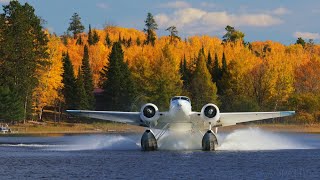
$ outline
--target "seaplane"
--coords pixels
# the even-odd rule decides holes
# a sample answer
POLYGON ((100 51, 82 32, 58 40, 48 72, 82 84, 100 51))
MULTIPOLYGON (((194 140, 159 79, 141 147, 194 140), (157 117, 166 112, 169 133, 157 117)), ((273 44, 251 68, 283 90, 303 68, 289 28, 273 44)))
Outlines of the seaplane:
POLYGON ((83 117, 92 118, 123 123, 145 127, 146 129, 141 138, 141 150, 146 151, 151 151, 158 150, 158 141, 167 131, 190 132, 199 132, 203 135, 202 140, 202 150, 207 151, 212 151, 216 150, 218 143, 217 135, 219 127, 231 126, 240 123, 260 120, 294 115, 295 111, 260 112, 220 112, 218 106, 212 103, 205 104, 202 108, 200 112, 192 112, 191 99, 185 96, 174 96, 170 101, 170 106, 168 111, 160 112, 156 104, 148 103, 142 106, 140 112, 101 111, 77 110, 67 110, 67 113, 83 117), (152 131, 156 129, 158 130, 157 135, 152 131))

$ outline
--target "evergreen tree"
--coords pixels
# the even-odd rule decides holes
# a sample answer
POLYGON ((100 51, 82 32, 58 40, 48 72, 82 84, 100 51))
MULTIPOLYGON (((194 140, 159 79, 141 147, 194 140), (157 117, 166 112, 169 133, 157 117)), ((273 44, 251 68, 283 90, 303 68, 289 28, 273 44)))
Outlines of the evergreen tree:
POLYGON ((219 73, 218 70, 216 70, 218 74, 218 78, 216 83, 217 83, 218 90, 218 94, 221 95, 225 94, 225 92, 228 88, 230 85, 226 82, 230 75, 228 72, 228 68, 226 60, 225 54, 223 51, 222 60, 222 66, 220 70, 219 69, 219 73))
POLYGON ((171 26, 169 27, 165 30, 170 32, 170 36, 169 34, 170 38, 170 43, 174 42, 177 38, 178 40, 182 39, 178 36, 178 32, 176 27, 175 26, 171 26))
POLYGON ((85 45, 84 48, 84 53, 82 61, 81 69, 82 79, 85 91, 85 96, 82 98, 86 99, 88 106, 84 107, 87 109, 93 109, 93 107, 95 102, 94 93, 93 95, 94 87, 93 82, 92 73, 89 62, 89 54, 87 45, 85 45))
POLYGON ((225 35, 223 37, 223 41, 226 42, 235 42, 239 40, 243 41, 243 39, 245 35, 244 33, 240 31, 235 29, 234 27, 227 25, 225 29, 227 31, 225 35))
POLYGON ((24 103, 19 99, 19 94, 15 92, 12 91, 7 87, 0 86, 0 119, 8 121, 13 120, 22 120, 24 117, 24 110, 23 106, 20 105, 24 103))
POLYGON ((129 39, 127 42, 127 47, 130 47, 132 43, 132 40, 131 35, 129 39))
POLYGON ((106 34, 105 42, 108 47, 111 47, 112 45, 111 38, 110 40, 109 33, 106 34))
POLYGON ((62 41, 65 46, 69 45, 68 44, 68 42, 69 34, 66 32, 63 33, 65 34, 61 35, 61 37, 62 41))
POLYGON ((77 100, 76 105, 77 103, 77 109, 90 109, 87 95, 84 84, 84 77, 82 73, 80 67, 79 69, 78 78, 76 80, 76 86, 77 98, 78 96, 77 100))
POLYGON ((180 70, 181 78, 183 82, 183 88, 186 92, 187 91, 189 90, 190 80, 191 74, 188 68, 187 69, 187 64, 185 55, 184 53, 184 57, 182 61, 181 59, 180 66, 180 70))
POLYGON ((141 41, 139 37, 137 37, 136 42, 137 46, 140 46, 141 45, 141 41))
MULTIPOLYGON (((220 67, 218 57, 216 52, 215 54, 215 58, 213 68, 212 75, 212 79, 214 83, 217 83, 221 78, 221 69, 220 67)), ((219 87, 218 90, 219 92, 219 87)))
POLYGON ((88 37, 88 41, 87 39, 89 45, 92 45, 93 43, 93 37, 90 23, 89 25, 88 37))
POLYGON ((191 83, 191 93, 193 101, 193 108, 196 110, 200 111, 203 106, 207 103, 218 103, 217 98, 217 90, 216 86, 212 81, 212 79, 208 69, 207 68, 205 60, 205 57, 202 51, 200 50, 198 58, 197 65, 192 78, 191 83))
POLYGON ((146 29, 145 27, 144 32, 146 32, 146 39, 145 44, 151 44, 153 46, 155 45, 156 35, 155 31, 158 29, 158 26, 154 19, 152 14, 148 12, 147 17, 145 21, 145 23, 146 29))
POLYGON ((96 30, 94 30, 93 33, 92 44, 94 45, 98 43, 100 39, 100 38, 96 30))
POLYGON ((75 40, 78 34, 83 32, 85 28, 84 27, 81 22, 81 18, 78 13, 74 13, 71 18, 70 21, 68 29, 69 32, 70 30, 73 34, 75 40))
POLYGON ((227 64, 225 54, 223 51, 222 62, 222 77, 224 72, 225 74, 227 71, 227 64))
POLYGON ((305 40, 300 37, 296 40, 296 43, 294 44, 301 44, 303 48, 304 46, 305 48, 306 43, 305 40))
MULTIPOLYGON (((48 39, 41 25, 41 19, 34 14, 34 8, 27 3, 22 5, 17 1, 11 1, 8 5, 3 5, 3 12, 0 16, 0 82, 0 86, 8 87, 10 90, 14 90, 20 102, 17 109, 24 108, 25 110, 25 118, 27 118, 27 114, 31 113, 31 101, 32 93, 38 81, 36 74, 37 69, 42 68, 50 64, 47 62, 48 54, 47 47, 48 39)), ((12 111, 16 111, 13 108, 12 111)))
POLYGON ((124 62, 124 54, 120 42, 115 42, 112 47, 112 50, 109 56, 109 64, 103 67, 102 76, 105 79, 102 86, 104 90, 105 110, 116 110, 127 111, 129 110, 135 96, 135 86, 132 79, 132 76, 127 63, 124 62))
MULTIPOLYGON (((205 57, 205 52, 203 44, 200 50, 200 54, 201 52, 205 57)), ((198 57, 199 59, 199 56, 198 57)))
POLYGON ((122 43, 121 33, 120 31, 118 38, 118 42, 121 43, 122 43))
POLYGON ((210 51, 208 53, 207 66, 209 70, 212 68, 212 59, 210 51))
POLYGON ((76 79, 74 73, 73 66, 70 60, 69 54, 68 53, 63 55, 63 69, 64 71, 62 75, 62 82, 64 85, 62 92, 64 96, 65 102, 65 108, 70 109, 77 109, 79 100, 77 100, 81 97, 78 97, 76 79))
POLYGON ((79 36, 79 37, 76 42, 77 45, 83 45, 82 36, 79 36))

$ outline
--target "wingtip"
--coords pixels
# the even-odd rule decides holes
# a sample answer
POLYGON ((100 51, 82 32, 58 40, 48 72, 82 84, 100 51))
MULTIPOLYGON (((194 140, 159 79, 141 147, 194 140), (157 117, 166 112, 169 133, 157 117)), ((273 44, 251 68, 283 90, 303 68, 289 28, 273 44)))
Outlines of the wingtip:
POLYGON ((81 111, 79 110, 66 110, 67 113, 79 113, 81 111))
POLYGON ((282 111, 280 115, 283 116, 291 116, 295 114, 295 111, 282 111))

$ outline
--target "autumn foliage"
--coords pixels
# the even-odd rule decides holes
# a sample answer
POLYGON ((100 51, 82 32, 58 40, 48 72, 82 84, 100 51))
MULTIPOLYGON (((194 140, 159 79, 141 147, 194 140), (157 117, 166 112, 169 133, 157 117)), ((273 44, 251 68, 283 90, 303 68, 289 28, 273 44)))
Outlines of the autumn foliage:
MULTIPOLYGON (((219 98, 225 111, 248 110, 278 110, 291 109, 303 113, 307 110, 291 103, 290 100, 300 94, 310 93, 316 96, 319 92, 320 78, 318 73, 320 69, 320 46, 314 44, 304 48, 300 44, 286 46, 280 43, 271 41, 259 42, 253 42, 249 45, 245 45, 241 42, 231 42, 225 43, 217 37, 203 36, 194 36, 172 43, 169 36, 164 36, 157 39, 154 46, 141 43, 145 40, 145 33, 139 30, 112 26, 108 26, 102 30, 95 29, 101 39, 98 43, 89 46, 89 60, 93 73, 93 81, 96 88, 101 87, 100 75, 102 69, 108 62, 108 57, 112 47, 105 41, 107 36, 112 43, 121 41, 125 60, 128 64, 134 79, 138 85, 138 90, 141 96, 147 97, 145 101, 149 100, 160 101, 161 97, 158 93, 159 99, 155 93, 160 86, 156 85, 159 81, 168 79, 173 76, 181 76, 179 74, 168 77, 163 77, 171 73, 179 71, 179 64, 185 57, 188 69, 193 73, 196 69, 197 61, 199 50, 203 47, 205 58, 209 53, 216 54, 221 68, 222 66, 222 55, 225 54, 228 70, 220 82, 225 89, 224 94, 219 94, 219 98), (171 54, 168 60, 164 60, 164 49, 171 54), (243 104, 248 104, 248 107, 243 109, 243 104), (165 65, 163 61, 170 64, 165 65)), ((65 46, 60 40, 58 46, 53 44, 54 38, 50 38, 49 49, 57 54, 61 54, 61 51, 68 51, 76 73, 82 62, 83 54, 83 47, 87 41, 88 35, 82 32, 81 37, 85 43, 81 45, 76 44, 76 39, 69 37, 65 46)), ((182 93, 182 83, 176 86, 179 90, 174 93, 182 93)), ((312 116, 314 121, 318 120, 316 116, 312 116)), ((55 78, 59 81, 59 77, 55 78)))
MULTIPOLYGON (((141 30, 112 26, 107 26, 103 29, 92 29, 95 39, 93 44, 88 33, 82 32, 74 36, 58 36, 46 33, 49 41, 47 46, 48 60, 47 65, 36 71, 37 77, 39 82, 33 92, 33 104, 36 114, 40 114, 44 107, 55 107, 64 102, 64 98, 61 92, 63 88, 62 77, 63 72, 62 53, 68 53, 77 78, 84 54, 84 46, 88 46, 89 62, 92 73, 94 88, 102 88, 105 80, 102 71, 104 67, 108 67, 110 54, 114 43, 119 42, 123 51, 124 60, 130 71, 137 93, 132 106, 136 111, 142 103, 152 102, 158 104, 160 108, 167 108, 170 96, 177 95, 187 95, 192 97, 196 107, 200 107, 206 103, 207 97, 220 105, 222 111, 260 111, 293 110, 298 112, 296 119, 300 122, 316 123, 320 121, 320 45, 311 43, 286 45, 272 41, 244 43, 243 39, 244 35, 240 33, 241 40, 236 40, 236 36, 230 40, 223 40, 217 37, 205 35, 201 36, 193 36, 183 39, 178 38, 173 41, 171 35, 154 38, 154 43, 147 43, 146 33, 141 30), (198 87, 200 83, 209 83, 207 88, 198 87), (205 98, 201 98, 200 103, 196 100, 201 94, 205 94, 205 98), (211 63, 207 62, 210 53, 211 63)), ((0 66, 2 62, 0 58, 0 66)))

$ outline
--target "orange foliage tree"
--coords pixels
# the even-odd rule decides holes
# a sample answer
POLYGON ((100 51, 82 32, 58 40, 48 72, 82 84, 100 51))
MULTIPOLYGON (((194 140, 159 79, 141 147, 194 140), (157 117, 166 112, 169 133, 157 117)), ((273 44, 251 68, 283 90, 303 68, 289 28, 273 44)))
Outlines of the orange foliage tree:
MULTIPOLYGON (((299 44, 295 44, 287 46, 277 42, 271 41, 262 42, 258 41, 245 45, 242 41, 228 42, 224 42, 217 37, 213 37, 205 35, 201 36, 194 36, 170 43, 170 36, 163 36, 158 38, 154 46, 143 43, 146 39, 144 32, 136 29, 113 26, 108 26, 101 30, 95 29, 100 38, 99 42, 89 47, 90 64, 93 72, 93 81, 96 88, 100 87, 100 73, 104 65, 108 63, 108 56, 111 50, 110 44, 121 40, 125 60, 128 64, 134 79, 138 86, 139 95, 136 98, 137 105, 148 101, 159 102, 159 94, 155 93, 160 85, 154 82, 169 78, 167 75, 173 72, 176 80, 179 76, 179 63, 185 56, 188 68, 192 73, 196 68, 196 64, 199 50, 203 47, 206 58, 209 52, 217 55, 220 61, 224 52, 228 68, 228 72, 222 79, 222 83, 227 92, 228 98, 219 97, 223 107, 231 101, 238 101, 240 106, 236 105, 230 110, 237 110, 237 107, 241 107, 241 103, 254 104, 249 110, 277 110, 289 107, 288 101, 295 93, 306 92, 313 92, 320 87, 320 83, 316 68, 320 58, 320 46, 312 43, 306 44, 304 48, 299 44), (169 53, 169 57, 163 53, 165 48, 169 53), (170 64, 166 65, 168 61, 164 59, 170 59, 170 64)), ((85 33, 80 34, 83 44, 77 44, 76 39, 71 38, 67 39, 67 46, 59 41, 59 51, 68 51, 72 60, 76 74, 80 65, 83 54, 82 48, 87 43, 88 35, 85 33)), ((178 93, 182 92, 181 82, 175 81, 179 84, 177 92, 173 91, 168 94, 178 93)), ((219 61, 220 68, 223 62, 219 61)), ((50 41, 54 41, 51 37, 50 41)))

